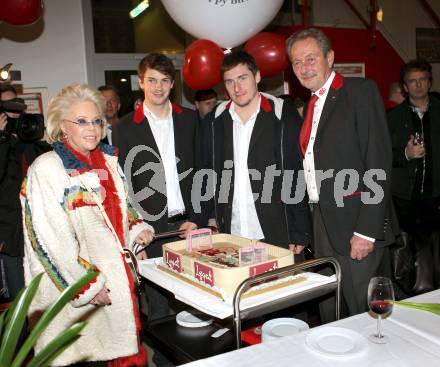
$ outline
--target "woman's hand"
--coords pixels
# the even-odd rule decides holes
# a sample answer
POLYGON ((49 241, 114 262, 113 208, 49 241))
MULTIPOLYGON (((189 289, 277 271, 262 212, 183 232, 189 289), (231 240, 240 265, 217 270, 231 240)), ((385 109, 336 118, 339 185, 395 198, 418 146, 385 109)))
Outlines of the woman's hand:
POLYGON ((99 292, 90 302, 90 304, 97 306, 102 306, 111 305, 111 300, 108 294, 109 292, 110 294, 110 290, 104 286, 99 292))

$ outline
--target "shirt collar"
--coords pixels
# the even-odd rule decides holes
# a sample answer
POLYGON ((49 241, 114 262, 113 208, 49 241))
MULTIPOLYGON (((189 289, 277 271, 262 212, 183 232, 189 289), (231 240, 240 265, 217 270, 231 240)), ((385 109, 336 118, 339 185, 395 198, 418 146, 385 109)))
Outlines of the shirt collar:
POLYGON ((172 115, 172 105, 170 101, 168 101, 169 107, 169 112, 167 116, 162 118, 160 118, 151 111, 145 103, 143 105, 145 117, 150 121, 155 121, 153 122, 167 120, 171 119, 172 115))
POLYGON ((314 94, 321 100, 321 99, 325 101, 332 83, 336 75, 334 71, 332 71, 329 77, 322 87, 318 90, 313 93, 314 94))
MULTIPOLYGON (((233 101, 229 109, 230 114, 232 118, 233 122, 237 122, 241 123, 242 122, 235 110, 235 104, 233 101)), ((259 98, 256 110, 254 112, 247 121, 254 120, 260 111, 261 101, 261 96, 259 93, 259 98)))

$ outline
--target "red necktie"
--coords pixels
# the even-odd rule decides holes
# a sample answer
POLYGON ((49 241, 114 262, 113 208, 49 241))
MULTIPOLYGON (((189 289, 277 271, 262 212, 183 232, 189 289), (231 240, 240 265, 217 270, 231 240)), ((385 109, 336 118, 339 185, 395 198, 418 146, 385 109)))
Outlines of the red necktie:
POLYGON ((314 109, 314 105, 318 99, 317 95, 313 94, 308 103, 307 112, 301 128, 299 140, 300 144, 301 151, 304 157, 309 141, 311 132, 314 109))

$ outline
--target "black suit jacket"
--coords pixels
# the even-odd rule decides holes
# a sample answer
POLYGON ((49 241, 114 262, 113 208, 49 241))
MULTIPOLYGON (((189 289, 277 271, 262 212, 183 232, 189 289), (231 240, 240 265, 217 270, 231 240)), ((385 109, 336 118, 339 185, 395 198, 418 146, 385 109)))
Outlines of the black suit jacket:
MULTIPOLYGON (((297 173, 302 168, 297 143, 301 121, 296 109, 284 103, 280 121, 275 115, 273 103, 262 95, 260 111, 257 116, 251 136, 248 155, 248 170, 256 170, 261 173, 261 179, 255 178, 250 174, 252 192, 258 195, 255 205, 259 221, 267 243, 286 247, 291 243, 307 245, 311 242, 311 230, 310 219, 307 204, 305 198, 296 204, 285 204, 282 200, 282 179, 281 175, 274 177, 273 188, 268 202, 264 202, 263 197, 265 170, 272 165, 279 171, 294 170, 294 174, 286 184, 291 184, 291 189, 287 194, 292 197, 296 187, 297 173)), ((203 161, 214 169, 217 175, 217 181, 214 200, 204 207, 211 215, 215 217, 222 233, 230 233, 231 227, 232 204, 234 192, 234 169, 227 165, 230 169, 224 170, 226 160, 233 161, 234 156, 233 147, 233 122, 228 108, 209 123, 205 124, 204 137, 204 154, 209 157, 203 161), (226 202, 219 202, 220 190, 230 190, 226 202), (228 174, 232 175, 230 181, 225 180, 228 174), (221 188, 222 179, 226 184, 221 188)))
MULTIPOLYGON (((166 185, 163 165, 160 159, 160 155, 152 131, 143 111, 142 105, 136 111, 123 117, 113 129, 113 145, 119 148, 119 161, 130 185, 130 193, 136 208, 141 210, 145 221, 152 225, 157 233, 167 231, 168 227, 167 221, 168 215, 167 208, 166 185)), ((194 174, 197 168, 196 159, 198 155, 197 130, 197 117, 194 111, 173 104, 173 117, 175 152, 178 159, 177 168, 181 193, 189 219, 199 225, 206 224, 200 222, 200 213, 195 213, 191 201, 191 191, 194 174)))
MULTIPOLYGON (((410 200, 413 191, 416 175, 417 160, 415 159, 408 161, 405 156, 405 149, 411 135, 414 135, 415 131, 408 101, 408 99, 388 113, 388 123, 392 140, 393 154, 393 173, 392 192, 395 197, 406 199, 410 200)), ((432 155, 432 175, 433 181, 432 183, 433 197, 440 197, 440 101, 434 97, 430 97, 430 132, 432 155)))
POLYGON ((390 199, 392 154, 390 137, 388 132, 383 102, 374 82, 359 78, 344 78, 339 88, 330 88, 320 119, 314 145, 315 170, 327 172, 328 177, 321 182, 319 201, 324 223, 331 241, 336 251, 343 255, 350 255, 350 241, 354 231, 376 239, 375 246, 381 246, 393 243, 395 235, 399 232, 398 225, 390 199), (379 170, 386 175, 379 180, 373 176, 373 184, 365 180, 370 170, 379 170), (369 195, 380 198, 373 193, 383 192, 383 197, 378 203, 372 204, 365 203, 365 196, 369 195), (353 185, 349 190, 340 192, 337 188, 347 188, 349 173, 360 178, 358 182, 352 181, 353 185))

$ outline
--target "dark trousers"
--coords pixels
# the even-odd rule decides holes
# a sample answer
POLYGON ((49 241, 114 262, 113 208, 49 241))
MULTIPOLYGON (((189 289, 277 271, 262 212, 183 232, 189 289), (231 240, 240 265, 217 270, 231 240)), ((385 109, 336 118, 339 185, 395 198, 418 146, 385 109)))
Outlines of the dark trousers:
POLYGON ((4 302, 9 302, 14 300, 16 296, 19 292, 24 286, 24 277, 23 262, 23 258, 21 257, 10 256, 6 254, 0 253, 0 271, 1 287, 2 291, 1 298, 4 302))
MULTIPOLYGON (((328 233, 323 221, 322 213, 317 203, 313 208, 314 246, 316 257, 331 256, 337 259, 341 267, 341 318, 350 316, 362 313, 368 310, 367 297, 368 285, 371 278, 377 276, 390 276, 389 263, 388 248, 377 248, 365 258, 361 261, 357 260, 353 260, 350 256, 344 256, 335 251, 329 238, 328 233)), ((320 304, 320 311, 322 323, 332 322, 336 319, 335 296, 330 296, 322 300, 320 304)), ((320 270, 320 274, 329 275, 335 272, 330 268, 325 268, 320 270)))
MULTIPOLYGON (((151 322, 164 317, 178 313, 179 306, 178 303, 169 292, 158 286, 150 282, 144 284, 143 288, 145 296, 141 296, 141 309, 146 310, 148 322, 151 322)), ((179 236, 155 241, 150 246, 149 244, 147 253, 149 257, 162 257, 162 246, 167 243, 182 240, 179 236)), ((169 367, 173 365, 168 359, 157 350, 153 349, 153 354, 152 359, 155 365, 159 367, 169 367)), ((178 230, 184 221, 173 222, 175 223, 169 223, 167 231, 173 231, 178 230)))

